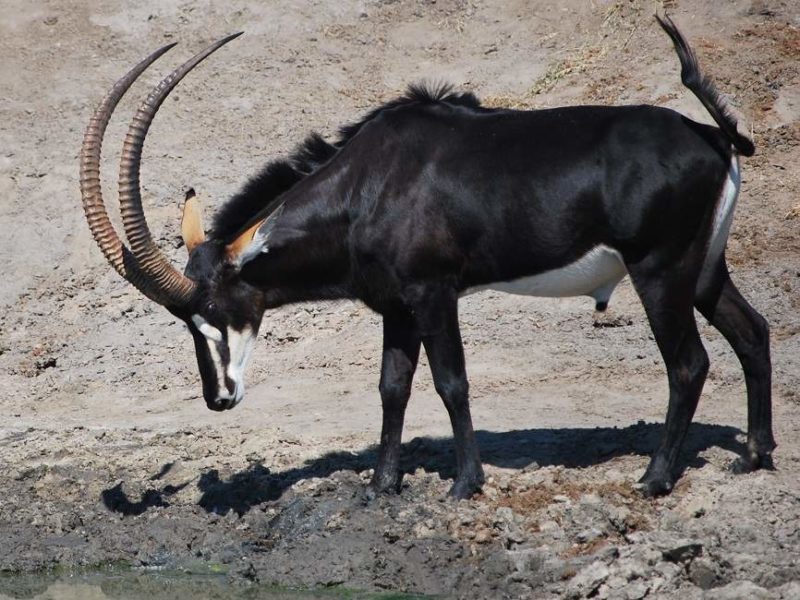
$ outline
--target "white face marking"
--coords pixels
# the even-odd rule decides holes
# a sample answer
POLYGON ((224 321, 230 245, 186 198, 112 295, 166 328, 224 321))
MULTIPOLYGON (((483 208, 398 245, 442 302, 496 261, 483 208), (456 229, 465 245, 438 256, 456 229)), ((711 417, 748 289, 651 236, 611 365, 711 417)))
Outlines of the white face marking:
POLYGON ((619 252, 605 245, 598 245, 574 262, 559 268, 510 281, 495 282, 490 284, 467 289, 462 295, 488 289, 523 295, 554 297, 563 297, 587 295, 592 297, 598 302, 607 302, 616 285, 626 276, 627 270, 619 252))
POLYGON ((241 332, 229 327, 227 329, 230 360, 227 370, 227 377, 234 381, 235 385, 234 399, 236 403, 240 402, 244 394, 244 371, 252 351, 256 337, 256 334, 249 327, 245 327, 241 332))
POLYGON ((218 399, 226 399, 230 397, 225 386, 224 375, 225 370, 222 364, 222 360, 216 344, 223 342, 223 336, 221 331, 209 323, 199 315, 192 315, 192 320, 195 325, 204 336, 207 342, 207 347, 212 360, 218 385, 218 399))
POLYGON ((210 324, 199 315, 194 315, 191 317, 193 322, 200 332, 207 338, 216 342, 221 342, 223 338, 222 333, 220 330, 210 324))
POLYGON ((192 315, 192 321, 206 339, 209 352, 214 366, 218 390, 218 400, 234 400, 234 406, 240 402, 244 395, 244 373, 247 362, 251 354, 257 334, 249 327, 245 327, 241 332, 229 326, 226 330, 229 361, 227 365, 224 365, 217 345, 225 341, 221 331, 209 323, 199 315, 192 315), (233 394, 228 390, 225 382, 226 377, 234 382, 235 388, 233 394))

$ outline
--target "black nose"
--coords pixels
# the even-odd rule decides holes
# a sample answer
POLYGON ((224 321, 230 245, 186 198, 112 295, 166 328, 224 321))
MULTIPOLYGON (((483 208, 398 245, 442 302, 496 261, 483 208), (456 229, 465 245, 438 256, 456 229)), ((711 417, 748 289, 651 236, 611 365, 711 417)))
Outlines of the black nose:
POLYGON ((206 397, 205 399, 208 408, 213 411, 219 412, 233 408, 235 404, 235 400, 232 398, 218 398, 215 396, 212 398, 206 397))
POLYGON ((210 400, 207 399, 206 402, 209 409, 213 411, 220 412, 226 410, 226 405, 225 407, 224 401, 210 400))

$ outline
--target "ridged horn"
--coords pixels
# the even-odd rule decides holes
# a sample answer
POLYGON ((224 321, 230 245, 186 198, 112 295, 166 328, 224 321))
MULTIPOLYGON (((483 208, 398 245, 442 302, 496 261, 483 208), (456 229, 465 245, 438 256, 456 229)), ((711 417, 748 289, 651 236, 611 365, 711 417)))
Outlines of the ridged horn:
POLYGON ((240 32, 222 39, 203 50, 163 79, 152 91, 137 112, 131 123, 123 145, 120 167, 119 186, 120 209, 125 232, 132 252, 142 269, 169 298, 173 305, 185 305, 196 289, 196 283, 175 269, 154 242, 146 221, 142 205, 139 180, 142 149, 149 126, 162 103, 183 77, 208 56, 225 44, 239 36, 240 32))
POLYGON ((149 298, 159 303, 163 303, 164 299, 163 295, 139 266, 132 254, 119 238, 108 216, 103 200, 100 179, 100 163, 102 144, 105 131, 116 106, 135 80, 157 59, 177 44, 171 43, 157 50, 144 59, 116 83, 98 106, 91 118, 83 139, 80 156, 80 182, 83 209, 92 234, 105 257, 115 270, 149 298))

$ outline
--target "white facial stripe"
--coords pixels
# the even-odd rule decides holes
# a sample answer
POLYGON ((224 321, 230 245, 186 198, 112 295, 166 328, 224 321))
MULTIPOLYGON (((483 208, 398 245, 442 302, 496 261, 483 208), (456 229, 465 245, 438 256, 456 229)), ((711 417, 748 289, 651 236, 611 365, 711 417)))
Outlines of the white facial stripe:
POLYGON ((200 332, 207 338, 216 342, 221 342, 223 338, 222 332, 218 329, 210 324, 199 315, 194 315, 191 317, 193 322, 200 332))
POLYGON ((236 402, 240 401, 244 393, 244 371, 254 345, 256 334, 248 327, 241 331, 238 331, 230 327, 227 329, 230 360, 227 370, 227 376, 236 384, 235 393, 236 402))
POLYGON ((244 396, 244 371, 253 348, 257 333, 247 326, 240 332, 232 327, 226 328, 227 340, 224 340, 222 332, 217 328, 213 326, 199 315, 192 315, 192 321, 201 333, 206 337, 207 345, 214 367, 218 386, 218 399, 234 399, 237 404, 244 396), (229 359, 228 364, 224 366, 217 344, 227 341, 229 359), (233 393, 229 392, 225 383, 226 377, 234 382, 235 388, 233 393))
POLYGON ((225 385, 224 375, 225 371, 217 344, 223 341, 223 336, 221 331, 209 323, 201 315, 192 315, 192 321, 201 333, 206 338, 207 346, 213 364, 218 385, 218 395, 220 399, 231 398, 225 385))
POLYGON ((207 344, 214 366, 218 385, 218 391, 217 393, 219 398, 229 398, 230 395, 225 384, 224 369, 220 355, 215 341, 208 339, 207 344))

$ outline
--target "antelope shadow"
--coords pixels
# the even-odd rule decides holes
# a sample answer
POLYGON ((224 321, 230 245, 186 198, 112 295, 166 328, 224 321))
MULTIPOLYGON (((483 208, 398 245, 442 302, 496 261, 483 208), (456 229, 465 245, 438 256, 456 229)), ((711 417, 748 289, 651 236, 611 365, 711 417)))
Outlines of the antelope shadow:
MULTIPOLYGON (((662 424, 640 422, 626 427, 529 429, 495 432, 480 430, 476 432, 483 463, 499 467, 523 469, 534 465, 579 468, 601 465, 618 457, 634 455, 650 456, 664 429, 662 424)), ((261 462, 257 462, 225 479, 220 477, 218 470, 211 469, 201 474, 198 484, 202 494, 198 504, 209 512, 226 513, 232 510, 240 515, 265 502, 278 500, 288 488, 303 479, 326 477, 337 471, 347 470, 357 472, 372 468, 377 460, 377 446, 373 445, 354 452, 337 450, 310 460, 300 467, 273 471, 261 462)), ((453 455, 454 446, 451 438, 417 437, 402 446, 402 472, 412 472, 419 467, 449 479, 455 475, 453 455)), ((735 438, 742 430, 730 426, 694 423, 690 428, 679 465, 679 475, 689 466, 700 467, 706 462, 699 454, 710 447, 719 447, 742 455, 745 446, 735 438)), ((127 496, 120 483, 101 492, 101 500, 109 510, 126 515, 140 515, 150 508, 169 506, 169 497, 189 484, 157 486, 148 489, 135 500, 127 496)), ((168 463, 148 479, 155 483, 171 470, 172 464, 168 463)))

